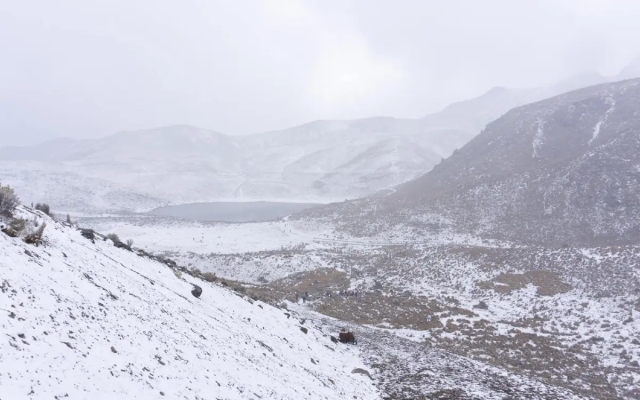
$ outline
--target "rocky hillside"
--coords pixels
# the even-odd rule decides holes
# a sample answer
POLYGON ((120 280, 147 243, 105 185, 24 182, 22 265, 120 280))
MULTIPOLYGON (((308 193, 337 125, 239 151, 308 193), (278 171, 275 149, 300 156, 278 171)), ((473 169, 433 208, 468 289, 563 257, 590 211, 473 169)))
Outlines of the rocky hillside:
POLYGON ((485 237, 552 245, 632 244, 640 241, 640 115, 640 80, 636 79, 586 88, 512 110, 487 126, 483 132, 424 176, 398 187, 395 193, 383 199, 346 203, 315 212, 342 223, 343 228, 360 235, 374 235, 400 225, 417 232, 445 230, 470 232, 485 237))
POLYGON ((352 371, 363 366, 354 347, 334 344, 321 326, 299 320, 295 315, 215 284, 204 282, 137 252, 115 247, 113 242, 56 222, 38 212, 23 207, 17 214, 30 222, 47 223, 41 246, 27 244, 19 238, 0 233, 0 333, 0 386, 2 399, 83 398, 142 398, 307 399, 376 399, 379 395, 370 378, 352 371), (191 295, 195 283, 203 289, 200 298, 191 295))

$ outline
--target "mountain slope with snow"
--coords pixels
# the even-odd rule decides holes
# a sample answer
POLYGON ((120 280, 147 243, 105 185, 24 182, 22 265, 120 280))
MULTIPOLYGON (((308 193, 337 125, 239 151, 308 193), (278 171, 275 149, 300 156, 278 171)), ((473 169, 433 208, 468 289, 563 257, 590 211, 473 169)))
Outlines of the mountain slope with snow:
POLYGON ((640 215, 637 211, 640 204, 640 115, 637 108, 640 103, 640 78, 586 88, 511 110, 501 118, 489 124, 483 132, 424 176, 399 186, 396 192, 385 198, 343 203, 308 213, 332 219, 355 235, 370 235, 401 226, 419 231, 451 229, 485 237, 549 245, 587 245, 636 244, 640 238, 640 215))
POLYGON ((321 327, 297 319, 294 315, 221 287, 198 280, 186 274, 179 276, 163 264, 114 246, 110 240, 88 239, 75 229, 54 221, 25 207, 19 211, 21 216, 46 223, 45 244, 37 247, 0 233, 0 304, 2 341, 0 345, 0 396, 13 399, 76 398, 109 399, 113 398, 258 399, 310 399, 379 398, 370 378, 350 372, 361 365, 356 348, 332 343, 321 327), (200 285, 204 291, 199 299, 190 294, 194 284, 200 285))

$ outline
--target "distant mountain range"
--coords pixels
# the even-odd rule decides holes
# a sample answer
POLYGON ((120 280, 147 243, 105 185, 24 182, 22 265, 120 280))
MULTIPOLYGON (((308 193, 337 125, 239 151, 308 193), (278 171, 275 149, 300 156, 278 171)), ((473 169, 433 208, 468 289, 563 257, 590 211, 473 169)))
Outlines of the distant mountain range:
POLYGON ((343 203, 315 211, 315 215, 329 216, 357 235, 374 235, 401 226, 420 232, 448 230, 466 232, 485 237, 555 246, 566 245, 637 244, 640 240, 640 105, 640 78, 593 86, 513 109, 500 118, 488 124, 484 131, 424 176, 399 186, 396 192, 386 197, 343 203))
POLYGON ((489 123, 515 107, 550 97, 571 89, 640 73, 640 67, 629 65, 618 77, 606 78, 596 74, 584 74, 550 88, 536 89, 515 89, 495 88, 477 98, 452 104, 440 112, 417 119, 403 119, 380 117, 348 121, 316 121, 288 129, 245 136, 229 136, 205 129, 184 125, 132 132, 122 132, 97 140, 60 139, 34 146, 0 148, 0 181, 14 185, 25 201, 47 201, 57 208, 69 211, 94 211, 147 210, 161 205, 213 201, 246 201, 253 200, 327 202, 366 196, 376 192, 389 193, 394 186, 414 179, 428 171, 474 137, 489 123))

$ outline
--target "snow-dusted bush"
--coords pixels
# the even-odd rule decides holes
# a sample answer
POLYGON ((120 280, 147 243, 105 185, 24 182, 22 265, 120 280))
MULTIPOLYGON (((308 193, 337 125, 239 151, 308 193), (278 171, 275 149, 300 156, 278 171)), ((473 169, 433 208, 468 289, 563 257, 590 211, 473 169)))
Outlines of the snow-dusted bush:
POLYGON ((27 220, 20 218, 16 218, 9 221, 9 225, 2 225, 1 231, 7 235, 11 237, 17 237, 23 233, 27 225, 27 220))
POLYGON ((50 206, 46 203, 38 203, 35 205, 35 209, 41 211, 47 215, 51 216, 50 211, 50 206))
POLYGON ((34 229, 30 232, 25 235, 24 240, 26 243, 30 244, 34 244, 37 246, 42 242, 45 226, 46 228, 46 223, 43 222, 39 227, 34 229))
POLYGON ((202 273, 201 275, 204 280, 208 282, 214 282, 218 279, 217 278, 215 274, 210 272, 204 272, 206 273, 202 273))
POLYGON ((119 243, 121 242, 117 234, 113 233, 111 233, 106 235, 107 238, 112 240, 115 243, 119 243))
POLYGON ((10 217, 12 216, 15 209, 20 203, 18 198, 13 189, 9 186, 2 186, 0 183, 0 215, 10 217))
POLYGON ((134 243, 135 242, 131 239, 127 239, 126 241, 126 245, 130 247, 132 247, 134 243))

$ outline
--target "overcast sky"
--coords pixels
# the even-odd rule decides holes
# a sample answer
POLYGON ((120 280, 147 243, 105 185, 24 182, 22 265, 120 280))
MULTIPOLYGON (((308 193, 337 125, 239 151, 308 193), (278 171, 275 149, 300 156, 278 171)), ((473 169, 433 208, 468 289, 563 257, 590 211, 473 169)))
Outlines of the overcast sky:
POLYGON ((418 118, 451 102, 477 96, 494 86, 525 87, 548 85, 567 76, 589 70, 613 76, 640 51, 640 1, 634 0, 413 0, 314 0, 219 0, 0 0, 0 146, 30 144, 57 137, 96 137, 120 131, 187 123, 229 134, 244 134, 283 128, 318 119, 347 119, 380 115, 418 118))

